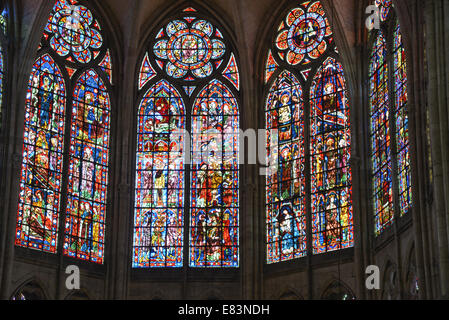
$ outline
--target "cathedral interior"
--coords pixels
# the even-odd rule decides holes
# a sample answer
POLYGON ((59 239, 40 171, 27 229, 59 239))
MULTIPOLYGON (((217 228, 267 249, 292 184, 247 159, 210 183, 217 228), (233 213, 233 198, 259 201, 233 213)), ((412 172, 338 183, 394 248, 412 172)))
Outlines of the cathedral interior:
POLYGON ((449 1, 443 0, 78 0, 2 0, 0 10, 0 300, 449 300, 449 1), (66 284, 75 266, 79 287, 66 284))

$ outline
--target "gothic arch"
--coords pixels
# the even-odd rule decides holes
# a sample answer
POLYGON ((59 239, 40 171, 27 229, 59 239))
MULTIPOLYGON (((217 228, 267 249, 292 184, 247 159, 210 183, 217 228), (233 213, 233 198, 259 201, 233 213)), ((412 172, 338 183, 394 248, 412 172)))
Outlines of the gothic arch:
POLYGON ((353 292, 350 288, 350 287, 340 280, 332 280, 328 285, 321 295, 321 300, 355 300, 356 298, 353 292))
POLYGON ((64 300, 75 300, 84 301, 91 300, 91 297, 86 289, 80 288, 82 289, 76 290, 74 290, 67 295, 64 300))
POLYGON ((383 275, 381 281, 381 300, 398 300, 400 296, 401 292, 400 286, 401 280, 399 277, 397 265, 388 259, 383 270, 383 275))
MULTIPOLYGON (((184 111, 185 125, 177 128, 193 133, 194 138, 196 132, 193 132, 196 127, 195 119, 199 118, 196 113, 196 107, 204 99, 203 95, 209 92, 218 92, 215 87, 221 87, 219 91, 227 93, 223 99, 224 104, 226 99, 234 100, 230 104, 238 107, 237 111, 242 109, 242 90, 239 80, 240 76, 238 70, 239 66, 238 51, 233 42, 232 37, 228 37, 227 28, 222 29, 222 25, 213 15, 209 16, 207 8, 202 11, 204 6, 198 4, 194 1, 181 1, 175 9, 163 10, 164 14, 160 15, 144 35, 144 41, 140 42, 141 51, 136 69, 135 89, 136 93, 136 105, 152 104, 149 101, 157 98, 154 93, 152 98, 148 99, 147 95, 157 89, 161 85, 174 88, 173 93, 170 97, 176 97, 175 99, 183 104, 184 111), (226 48, 225 52, 217 58, 214 58, 215 54, 212 54, 212 59, 219 59, 221 62, 215 64, 212 71, 205 76, 199 76, 194 73, 198 69, 187 71, 184 75, 180 76, 174 72, 182 69, 177 68, 175 71, 171 71, 170 66, 173 66, 169 56, 164 58, 152 47, 156 44, 167 40, 160 40, 166 38, 170 26, 175 20, 180 21, 182 20, 182 24, 189 24, 199 22, 198 19, 203 19, 212 23, 214 33, 211 28, 209 36, 215 39, 211 42, 217 41, 214 37, 218 37, 218 41, 224 44, 226 48), (228 76, 229 67, 232 63, 238 68, 234 68, 237 79, 228 76), (148 70, 147 74, 141 70, 148 70), (191 87, 187 81, 191 81, 191 87), (189 17, 185 16, 188 14, 192 15, 189 17), (192 72, 193 77, 189 74, 192 72), (167 63, 162 61, 167 60, 167 63), (143 81, 140 80, 144 77, 143 81)), ((136 135, 133 129, 133 141, 132 143, 133 149, 138 151, 138 157, 142 158, 145 151, 139 151, 141 144, 139 139, 150 139, 139 130, 136 135)), ((141 200, 137 198, 138 189, 145 189, 140 182, 138 188, 133 187, 134 195, 132 199, 134 211, 136 212, 143 208, 141 200)), ((138 173, 134 172, 131 179, 137 181, 143 180, 139 172, 147 171, 140 169, 141 163, 135 157, 131 162, 138 173)), ((134 109, 134 128, 142 126, 137 124, 136 119, 143 122, 146 115, 140 113, 136 115, 136 109, 134 109)), ((179 191, 185 187, 185 194, 193 193, 195 190, 193 186, 191 190, 187 182, 182 182, 183 188, 178 187, 179 191)), ((183 258, 184 263, 178 261, 173 265, 165 265, 165 267, 186 267, 188 262, 183 258)), ((192 208, 186 210, 184 203, 178 207, 179 211, 185 208, 183 215, 186 220, 186 211, 193 212, 194 206, 191 202, 192 208)), ((138 239, 130 242, 135 244, 137 240, 142 249, 146 247, 143 244, 144 239, 142 235, 138 235, 138 239)), ((202 170, 192 168, 190 171, 178 170, 186 173, 185 178, 191 173, 202 170)), ((193 228, 190 221, 184 221, 184 227, 180 228, 187 232, 186 226, 193 228)), ((189 247, 188 242, 183 240, 184 251, 187 252, 189 247)), ((156 189, 151 181, 151 187, 145 188, 155 193, 156 189)), ((157 192, 153 198, 158 200, 158 205, 161 197, 157 192)), ((129 238, 134 237, 136 233, 133 228, 129 238)), ((134 229, 144 229, 140 224, 137 228, 135 224, 134 229)), ((134 260, 136 253, 134 253, 133 266, 137 267, 134 260)), ((138 219, 137 212, 135 216, 134 223, 138 219)), ((238 112, 232 115, 238 118, 238 112)), ((159 263, 156 267, 164 267, 159 263)), ((172 108, 172 103, 170 103, 168 108, 172 108)), ((160 178, 150 178, 155 181, 160 178)), ((144 251, 136 247, 135 250, 144 251)), ((152 208, 161 209, 157 206, 152 208)), ((155 170, 151 164, 151 168, 155 170)), ((178 250, 180 246, 178 243, 178 250)))
MULTIPOLYGON (((190 7, 197 8, 207 20, 218 26, 230 43, 234 44, 238 42, 235 34, 233 31, 235 26, 230 25, 229 21, 233 21, 223 9, 218 5, 211 5, 206 2, 198 0, 171 0, 164 3, 154 10, 152 11, 150 16, 144 18, 145 22, 141 28, 142 32, 137 50, 140 53, 145 52, 148 42, 152 40, 152 34, 159 31, 158 26, 166 24, 177 15, 179 15, 180 9, 190 7)), ((138 64, 136 67, 136 72, 138 72, 140 68, 141 57, 139 56, 138 64)), ((235 54, 238 55, 237 51, 235 54)))
MULTIPOLYGON (((94 15, 95 19, 100 21, 102 34, 106 44, 101 47, 101 53, 95 55, 96 65, 94 65, 96 76, 106 89, 109 99, 110 110, 112 113, 109 118, 111 134, 109 136, 110 145, 109 150, 109 171, 107 175, 109 181, 112 181, 114 176, 114 137, 116 129, 115 123, 117 118, 115 114, 116 96, 114 86, 117 83, 114 77, 120 74, 120 69, 118 61, 120 55, 116 54, 116 49, 113 44, 117 42, 117 36, 118 32, 110 32, 111 23, 105 21, 111 21, 104 16, 104 11, 100 10, 96 4, 86 3, 85 0, 79 0, 77 3, 85 5, 94 15), (113 84, 110 84, 109 73, 104 67, 107 57, 111 58, 112 62, 112 80, 113 84)), ((50 13, 56 1, 44 1, 42 6, 38 7, 39 12, 35 18, 33 32, 29 36, 25 46, 27 50, 24 54, 26 61, 19 66, 24 69, 31 69, 30 64, 34 62, 40 48, 37 50, 40 39, 42 39, 44 32, 42 31, 49 19, 50 13), (43 32, 34 32, 38 30, 43 32)), ((67 103, 67 107, 72 105, 73 94, 75 85, 80 77, 86 72, 90 72, 92 65, 82 67, 70 74, 64 69, 62 72, 65 77, 68 95, 66 95, 67 103), (70 81, 73 85, 67 85, 70 81)), ((18 126, 15 130, 23 142, 23 133, 24 113, 25 105, 22 100, 22 96, 19 94, 16 103, 19 107, 17 108, 18 126)), ((109 240, 111 236, 112 225, 109 221, 113 216, 112 210, 106 209, 108 217, 106 229, 106 255, 109 256, 109 240)), ((28 81, 21 79, 18 92, 26 92, 25 88, 28 81)), ((54 53, 56 64, 63 68, 63 59, 54 53)), ((20 179, 20 174, 16 174, 13 178, 13 185, 18 186, 18 179, 20 179)), ((108 198, 112 199, 113 189, 111 183, 108 192, 108 198)), ((25 72, 16 74, 24 78, 31 73, 25 72)), ((41 58, 47 53, 41 50, 41 58)), ((13 157, 19 159, 17 152, 13 157)), ((15 173, 19 172, 19 168, 15 168, 15 173)), ((59 212, 63 215, 63 208, 59 212)), ((63 228, 59 232, 64 233, 63 228)), ((14 201, 8 205, 12 206, 14 201)), ((66 119, 67 124, 70 119, 66 119)), ((17 196, 19 192, 15 191, 17 196)))
POLYGON ((416 267, 416 248, 415 241, 409 241, 411 242, 406 245, 406 257, 403 261, 403 266, 404 270, 408 270, 410 266, 415 265, 416 267))
MULTIPOLYGON (((392 0, 395 7, 395 14, 398 19, 399 23, 401 26, 403 42, 404 43, 407 59, 407 61, 412 61, 413 52, 412 41, 412 36, 414 31, 413 24, 416 24, 416 21, 413 21, 412 16, 410 12, 410 8, 409 3, 405 0, 392 0)), ((409 71, 413 70, 413 66, 409 66, 409 71)))
POLYGON ((420 298, 420 293, 421 289, 420 284, 422 280, 420 280, 417 268, 416 256, 416 252, 414 243, 412 243, 411 249, 407 251, 408 255, 406 260, 406 264, 404 269, 405 271, 404 276, 405 274, 404 283, 404 298, 410 300, 416 300, 420 298))
POLYGON ((41 281, 34 277, 23 282, 14 292, 11 296, 10 300, 46 300, 50 297, 46 293, 46 291, 41 281))
MULTIPOLYGON (((160 7, 160 10, 154 10, 152 18, 145 19, 149 22, 144 23, 142 27, 144 31, 141 34, 137 49, 139 53, 135 68, 135 73, 134 81, 138 84, 138 79, 141 69, 142 63, 149 48, 149 44, 154 40, 161 27, 168 24, 172 20, 181 17, 183 14, 182 8, 192 7, 198 9, 198 16, 203 18, 209 21, 221 31, 225 43, 231 50, 235 57, 237 64, 240 70, 241 64, 238 48, 236 46, 237 40, 232 28, 227 21, 232 21, 232 19, 225 19, 226 14, 221 15, 224 11, 217 8, 213 8, 206 3, 200 1, 190 0, 172 0, 170 5, 165 4, 160 7)), ((244 113, 242 104, 245 88, 242 88, 242 81, 240 81, 240 90, 236 90, 233 86, 229 87, 238 100, 242 117, 244 113)), ((143 94, 138 95, 138 91, 142 90, 138 86, 134 86, 134 95, 137 104, 140 102, 143 94)), ((207 80, 197 86, 198 88, 191 94, 194 98, 198 93, 207 83, 207 80)), ((183 98, 188 98, 183 92, 180 92, 183 98)), ((228 57, 227 55, 223 64, 226 64, 228 57)), ((161 75, 157 74, 155 79, 159 79, 161 75)), ((245 77, 241 72, 240 77, 245 77)), ((178 83, 175 79, 174 83, 178 83)))
MULTIPOLYGON (((36 50, 42 38, 43 31, 48 21, 51 12, 56 1, 50 0, 52 1, 42 1, 42 4, 36 8, 38 12, 28 35, 26 44, 23 50, 25 56, 23 60, 27 62, 22 64, 21 63, 22 78, 21 82, 22 91, 26 91, 29 75, 36 56, 36 50)), ((114 74, 118 75, 121 74, 121 67, 123 60, 121 51, 123 39, 121 39, 120 26, 118 21, 110 9, 109 9, 107 4, 94 1, 95 2, 89 2, 87 6, 101 22, 104 34, 107 34, 108 41, 108 45, 111 50, 111 55, 114 62, 113 68, 114 74)), ((87 0, 77 0, 82 3, 87 0)), ((14 1, 15 5, 19 5, 14 1)))
MULTIPOLYGON (((286 59, 282 57, 279 51, 277 55, 274 50, 277 50, 273 44, 280 40, 279 39, 281 31, 282 30, 286 29, 284 20, 288 13, 293 16, 295 14, 290 11, 295 9, 295 5, 285 3, 281 12, 279 15, 273 15, 275 22, 267 24, 270 28, 268 31, 266 27, 263 30, 265 34, 264 41, 261 41, 261 45, 258 46, 258 50, 257 65, 258 70, 262 70, 262 66, 265 66, 267 68, 261 74, 267 74, 265 78, 265 85, 261 87, 261 81, 259 81, 259 86, 260 90, 258 90, 260 94, 258 96, 263 98, 265 101, 262 102, 261 98, 259 98, 260 106, 267 106, 274 103, 270 99, 271 95, 271 91, 282 91, 278 88, 270 87, 275 83, 277 84, 278 79, 287 71, 293 74, 294 78, 298 79, 304 92, 302 95, 304 102, 304 108, 303 112, 305 113, 305 129, 301 128, 300 130, 302 130, 300 136, 302 141, 298 144, 305 143, 305 149, 309 151, 304 151, 304 160, 302 165, 305 169, 304 170, 304 175, 306 183, 304 188, 299 188, 309 191, 303 191, 304 195, 300 197, 306 199, 306 205, 303 210, 299 210, 301 212, 305 214, 307 213, 306 225, 307 238, 320 237, 319 232, 313 234, 309 233, 313 229, 311 220, 314 219, 318 220, 317 216, 325 210, 318 209, 319 205, 315 205, 315 209, 311 209, 312 215, 309 211, 309 207, 312 208, 312 195, 317 198, 321 195, 325 193, 330 193, 334 187, 326 186, 325 187, 323 182, 323 188, 318 190, 317 187, 315 191, 308 190, 309 187, 311 189, 314 187, 310 187, 311 182, 314 178, 313 172, 319 172, 317 170, 313 171, 314 167, 310 164, 308 164, 311 160, 308 158, 318 158, 318 155, 324 155, 324 149, 320 151, 315 150, 315 148, 318 148, 318 144, 307 144, 313 139, 314 139, 319 132, 313 133, 309 132, 314 125, 312 121, 318 119, 319 116, 315 115, 311 115, 313 111, 317 112, 318 107, 314 105, 314 100, 317 106, 319 98, 312 95, 314 85, 325 85, 320 82, 321 76, 324 76, 324 72, 331 72, 332 76, 335 76, 339 79, 334 81, 340 84, 343 88, 339 87, 338 92, 345 92, 342 96, 340 101, 340 96, 337 98, 338 102, 338 108, 341 108, 341 114, 346 114, 341 118, 345 120, 338 119, 345 122, 343 124, 337 123, 345 129, 340 128, 339 130, 346 132, 342 136, 334 137, 332 138, 334 142, 338 139, 339 150, 345 147, 350 149, 353 157, 358 156, 351 151, 353 150, 357 150, 357 139, 352 138, 356 136, 355 133, 354 123, 357 123, 357 114, 355 114, 356 106, 352 102, 351 95, 351 91, 348 87, 348 80, 346 72, 343 67, 342 60, 340 54, 342 52, 340 48, 336 44, 336 48, 334 51, 334 46, 336 41, 334 37, 335 32, 341 32, 341 29, 335 27, 335 20, 334 23, 334 29, 329 25, 326 30, 332 30, 330 31, 326 31, 326 34, 319 41, 326 42, 326 44, 320 53, 314 57, 310 56, 310 59, 305 59, 301 58, 301 60, 305 60, 304 64, 302 64, 302 61, 296 61, 292 63, 287 63, 286 59), (268 66, 269 62, 266 61, 274 61, 270 64, 276 66, 269 72, 270 74, 268 76, 268 72, 264 72, 269 69, 268 66), (275 31, 277 27, 276 23, 282 22, 281 26, 277 32, 275 31), (267 57, 269 58, 262 63, 260 60, 267 57), (333 68, 339 71, 327 71, 333 68), (342 145, 342 140, 346 141, 342 145), (270 48, 273 48, 273 52, 272 53, 270 48), (270 41, 265 40, 270 38, 270 41), (300 67, 296 67, 297 64, 300 67), (283 61, 281 64, 281 59, 283 61), (356 140, 355 142, 351 140, 356 140)), ((351 230, 347 235, 342 233, 342 237, 339 241, 345 242, 341 246, 342 249, 353 247, 350 243, 354 243, 353 233, 354 229, 353 221, 358 221, 353 217, 356 217, 358 213, 358 201, 353 199, 357 199, 357 195, 356 192, 348 191, 343 187, 343 185, 347 187, 347 190, 354 189, 357 184, 349 181, 355 181, 358 174, 357 168, 352 168, 353 159, 348 156, 345 160, 341 159, 341 163, 338 167, 342 169, 341 176, 345 176, 345 172, 347 173, 346 179, 341 179, 345 181, 342 185, 336 182, 332 185, 337 189, 337 184, 340 189, 337 191, 342 193, 338 197, 338 201, 342 206, 336 205, 338 208, 343 208, 342 212, 342 217, 348 215, 350 221, 347 230, 351 230), (348 201, 349 197, 351 197, 352 201, 348 201), (344 210, 350 207, 350 210, 344 210), (352 174, 347 172, 351 171, 352 170, 352 174), (348 241, 348 245, 346 245, 346 241, 348 241), (347 177, 351 177, 351 179, 347 178, 347 177), (352 187, 349 186, 351 183, 352 187), (352 196, 348 195, 352 194, 352 196)), ((318 245, 314 243, 308 248, 310 255, 333 251, 337 250, 333 245, 329 244, 329 246, 324 249, 323 248, 317 249, 318 245)), ((278 120, 268 119, 272 116, 267 116, 267 114, 275 113, 276 111, 266 109, 265 118, 260 112, 259 119, 259 128, 266 128, 265 124, 262 123, 266 121, 276 122, 278 120)), ((306 2, 308 3, 304 7, 308 7, 307 11, 313 7, 315 8, 312 10, 322 10, 320 9, 315 9, 318 5, 318 1, 306 2)), ((264 209, 260 209, 261 212, 266 212, 268 205, 277 206, 279 205, 277 204, 268 203, 267 205, 263 204, 264 200, 260 199, 260 208, 262 208, 262 204, 264 209)), ((321 6, 323 11, 326 16, 325 22, 327 26, 329 12, 326 12, 326 8, 321 1, 321 6)), ((260 185, 265 185, 264 177, 260 177, 259 180, 260 185)), ((297 7, 304 5, 302 1, 298 1, 296 4, 296 8, 297 7)), ((265 225, 265 221, 261 217, 260 221, 261 225, 265 225)), ((334 196, 329 202, 333 202, 333 206, 335 204, 333 200, 337 198, 334 194, 334 196)), ((294 144, 296 147, 297 140, 291 140, 292 145, 294 144)), ((271 178, 277 181, 281 181, 280 176, 276 178, 271 178)), ((296 253, 296 249, 295 248, 295 257, 298 258, 301 256, 296 253)), ((275 262, 284 261, 283 259, 278 261, 274 261, 268 262, 269 264, 275 262)), ((332 130, 329 129, 328 136, 332 135, 332 130)), ((265 230, 261 229, 261 234, 265 234, 265 230)), ((322 25, 320 30, 326 29, 322 25)), ((266 194, 264 193, 268 191, 262 191, 261 194, 266 194)), ((293 110, 293 104, 289 108, 293 110)), ((346 222, 342 222, 342 225, 346 225, 346 222)), ((271 193, 275 194, 275 191, 270 191, 271 193)), ((331 75, 327 75, 327 77, 331 78, 331 75)), ((280 211, 284 211, 283 206, 280 211)), ((343 217, 341 221, 346 221, 343 217)), ((347 47, 344 44, 343 49, 347 47)), ((295 119, 295 126, 297 121, 299 121, 295 119)), ((336 21, 339 20, 335 17, 334 17, 336 21)), ((345 53, 350 56, 349 52, 345 53)), ((302 107, 294 107, 297 109, 302 107)), ((295 198, 293 201, 299 200, 295 198)), ((353 255, 352 251, 349 255, 353 255)), ((336 257, 337 253, 333 253, 336 257)), ((277 49, 280 49, 279 44, 277 49)), ((283 52, 282 55, 283 55, 287 52, 283 52)), ((294 211, 299 211, 296 208, 294 211)), ((329 236, 328 234, 322 237, 329 236)), ((294 204, 298 206, 297 202, 294 204)), ((260 35, 259 38, 263 38, 260 35)), ((271 108, 275 108, 272 105, 271 108)), ((277 233, 274 230, 273 233, 277 233)), ((270 247, 274 247, 274 244, 270 247)), ((306 53, 305 56, 308 58, 306 53)), ((285 50, 283 49, 277 51, 285 50)), ((289 54, 293 52, 288 52, 289 54)), ((324 111, 321 112, 324 114, 324 111)), ((317 127, 317 124, 314 126, 317 127)), ((296 156, 292 158, 296 158, 296 156)), ((316 202, 318 203, 318 199, 316 202)))
POLYGON ((289 287, 276 296, 277 300, 304 300, 303 296, 299 293, 299 291, 291 287, 289 287))

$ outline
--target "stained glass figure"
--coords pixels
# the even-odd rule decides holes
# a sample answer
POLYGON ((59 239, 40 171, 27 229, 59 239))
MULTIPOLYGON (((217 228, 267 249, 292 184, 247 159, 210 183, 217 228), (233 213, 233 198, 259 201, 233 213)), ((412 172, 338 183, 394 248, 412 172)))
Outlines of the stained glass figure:
POLYGON ((165 80, 161 80, 149 89, 142 100, 138 113, 138 128, 136 170, 137 170, 135 196, 133 259, 133 268, 156 267, 183 267, 184 205, 184 151, 185 107, 178 91, 165 80))
POLYGON ((74 92, 72 112, 70 160, 66 222, 64 249, 66 255, 99 263, 103 263, 104 249, 105 219, 107 198, 110 119, 110 102, 107 90, 103 82, 94 70, 88 70, 81 76, 76 85, 74 92))
POLYGON ((393 7, 393 1, 391 0, 375 0, 375 4, 380 10, 380 15, 381 21, 386 21, 388 18, 388 16, 392 7, 393 7))
POLYGON ((65 122, 66 86, 60 70, 50 55, 46 54, 41 57, 34 63, 27 91, 25 114, 25 125, 22 168, 20 184, 20 196, 17 220, 16 235, 16 245, 32 248, 38 250, 55 253, 57 248, 63 162, 65 122))
POLYGON ((280 53, 281 59, 292 65, 307 64, 323 55, 332 41, 332 31, 320 1, 311 2, 311 0, 303 3, 298 7, 291 10, 284 21, 280 25, 276 42, 276 46, 280 53))
POLYGON ((218 30, 208 21, 194 17, 186 17, 181 20, 174 20, 167 24, 165 31, 158 34, 153 50, 156 57, 161 60, 159 66, 164 69, 168 76, 178 79, 185 79, 191 76, 197 79, 207 78, 213 73, 216 68, 216 62, 220 62, 223 58, 226 52, 226 47, 223 41, 216 35, 218 30))
POLYGON ((267 230, 267 263, 273 263, 280 262, 302 257, 306 255, 306 227, 305 204, 305 179, 304 172, 305 168, 304 123, 304 109, 301 84, 290 72, 284 71, 276 80, 270 90, 266 105, 267 148, 268 156, 274 154, 278 155, 277 171, 266 178, 267 230), (274 130, 278 130, 277 135, 274 130))
POLYGON ((394 34, 394 76, 395 98, 396 133, 397 149, 396 147, 398 166, 398 178, 399 196, 400 214, 402 216, 409 212, 412 202, 411 177, 409 134, 408 112, 407 101, 408 103, 407 88, 407 71, 405 51, 404 47, 399 23, 397 23, 394 34))
POLYGON ((45 28, 45 36, 48 40, 51 47, 58 55, 65 58, 69 61, 73 61, 72 57, 77 61, 81 63, 86 63, 90 62, 92 58, 96 57, 95 54, 103 45, 103 41, 98 24, 94 19, 92 13, 84 6, 79 4, 77 0, 58 0, 55 5, 49 19, 48 23, 45 28))
POLYGON ((385 229, 393 223, 394 216, 393 201, 392 170, 392 162, 390 134, 390 126, 389 95, 388 91, 389 81, 388 75, 389 71, 387 60, 387 50, 386 41, 382 33, 380 33, 374 46, 371 58, 370 70, 369 74, 370 80, 371 131, 371 135, 373 168, 373 182, 375 223, 375 228, 376 234, 379 234, 385 229))
POLYGON ((239 261, 239 133, 239 113, 238 102, 227 86, 217 80, 212 80, 199 94, 194 104, 192 114, 192 130, 191 203, 190 232, 190 245, 189 266, 194 267, 239 267, 239 261))
POLYGON ((342 65, 332 58, 328 58, 323 64, 315 76, 310 90, 311 130, 311 140, 310 144, 311 160, 312 225, 313 243, 313 253, 317 254, 352 247, 354 243, 353 233, 352 197, 350 160, 351 152, 350 111, 347 96, 346 84, 342 65))

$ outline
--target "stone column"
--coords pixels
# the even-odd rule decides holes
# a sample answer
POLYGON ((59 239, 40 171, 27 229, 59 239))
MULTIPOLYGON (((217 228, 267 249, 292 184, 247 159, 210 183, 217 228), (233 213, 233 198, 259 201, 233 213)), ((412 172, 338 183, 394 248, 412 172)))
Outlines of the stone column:
MULTIPOLYGON (((262 298, 262 280, 263 258, 261 254, 264 241, 264 233, 258 232, 263 229, 260 224, 261 218, 264 214, 263 185, 263 177, 258 176, 258 166, 247 164, 248 147, 242 145, 239 152, 244 153, 245 162, 240 167, 240 193, 241 197, 240 204, 240 243, 241 297, 246 300, 262 298)), ((245 24, 250 12, 250 4, 243 1, 233 0, 233 6, 232 14, 235 25, 236 34, 235 45, 240 58, 239 65, 241 77, 241 88, 242 98, 240 108, 241 121, 240 127, 244 132, 248 129, 259 129, 259 113, 263 111, 263 106, 259 104, 259 97, 255 92, 258 78, 255 74, 255 67, 252 61, 251 37, 256 31, 245 24)))
POLYGON ((442 298, 449 298, 449 248, 448 235, 449 227, 448 223, 449 217, 449 126, 448 116, 449 96, 449 83, 448 79, 449 71, 449 57, 447 53, 449 50, 449 2, 446 0, 430 0, 426 2, 425 10, 426 30, 426 48, 428 64, 428 75, 429 79, 428 88, 428 99, 430 118, 431 139, 434 176, 434 183, 436 210, 434 213, 436 217, 438 240, 438 248, 439 258, 438 258, 440 278, 440 289, 442 298))
POLYGON ((114 183, 119 188, 114 188, 113 217, 111 254, 112 266, 108 279, 109 283, 108 299, 127 299, 128 283, 131 259, 132 235, 132 228, 134 211, 131 202, 133 181, 131 181, 135 169, 132 164, 135 154, 133 147, 134 132, 135 84, 135 66, 137 65, 139 41, 140 37, 138 29, 140 18, 139 10, 141 5, 141 1, 128 1, 128 10, 124 12, 126 16, 123 33, 124 37, 124 49, 119 51, 125 54, 122 62, 123 68, 116 84, 117 94, 117 111, 116 132, 115 136, 117 143, 115 147, 115 176, 114 183))

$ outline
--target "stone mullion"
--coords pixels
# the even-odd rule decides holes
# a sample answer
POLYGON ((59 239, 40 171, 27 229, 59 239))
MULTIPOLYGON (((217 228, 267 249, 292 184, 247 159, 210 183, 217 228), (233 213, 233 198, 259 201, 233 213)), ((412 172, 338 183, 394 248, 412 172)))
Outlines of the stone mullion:
POLYGON ((401 300, 403 297, 403 286, 401 250, 401 243, 399 235, 399 228, 398 224, 401 214, 399 199, 398 167, 398 156, 396 118, 396 107, 395 103, 396 99, 395 73, 394 56, 395 55, 394 40, 395 23, 393 19, 388 21, 389 30, 386 34, 387 50, 388 79, 388 101, 389 105, 390 143, 391 166, 393 197, 394 220, 393 229, 394 234, 395 260, 398 274, 399 294, 401 300))
MULTIPOLYGON (((311 134, 310 124, 311 118, 310 112, 311 108, 310 103, 310 97, 309 86, 307 85, 303 87, 304 123, 304 136, 302 137, 304 140, 304 162, 305 172, 304 176, 305 182, 305 200, 306 222, 306 234, 307 256, 308 291, 308 299, 310 300, 314 299, 313 274, 312 260, 313 254, 313 246, 312 217, 311 198, 312 200, 311 191, 311 152, 310 148, 311 134)), ((313 72, 309 75, 312 76, 313 72)))
MULTIPOLYGON (((66 108, 64 121, 65 125, 63 157, 62 175, 61 186, 61 202, 59 210, 59 223, 57 232, 58 236, 57 251, 59 258, 58 273, 56 281, 56 299, 63 299, 64 288, 62 286, 64 282, 64 272, 63 268, 64 262, 64 256, 63 251, 65 234, 66 230, 65 226, 65 222, 67 214, 68 192, 68 186, 69 174, 71 141, 72 141, 71 137, 73 98, 74 85, 70 79, 64 78, 65 86, 66 84, 65 101, 66 108)), ((65 66, 60 66, 55 62, 62 71, 65 66)))

